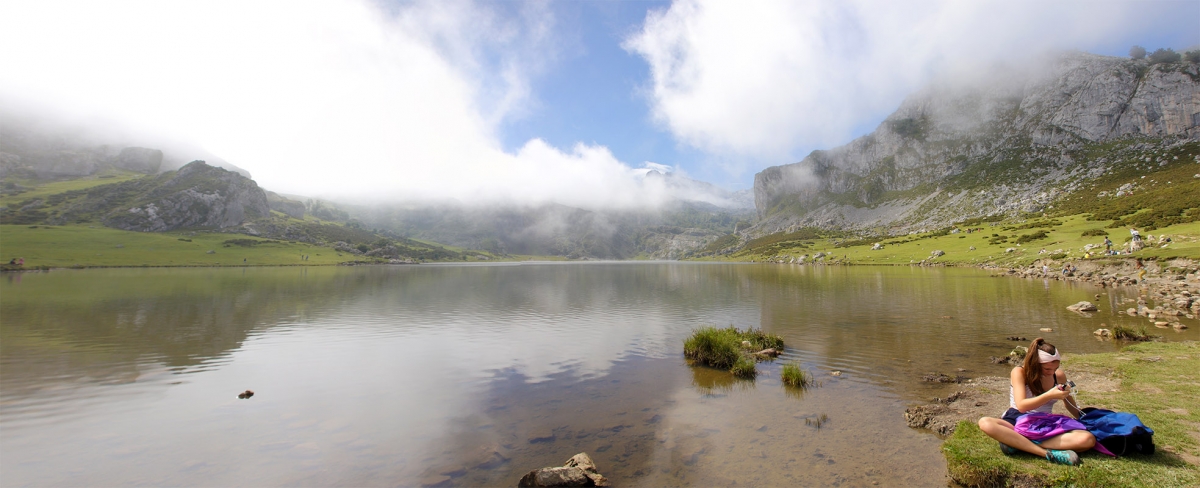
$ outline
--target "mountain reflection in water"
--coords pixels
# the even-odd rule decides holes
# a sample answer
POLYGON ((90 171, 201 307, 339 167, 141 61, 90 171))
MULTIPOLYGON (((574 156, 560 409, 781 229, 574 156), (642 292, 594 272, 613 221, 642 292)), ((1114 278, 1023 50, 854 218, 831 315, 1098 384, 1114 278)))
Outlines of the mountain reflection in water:
MULTIPOLYGON (((620 485, 805 484, 868 484, 945 485, 938 438, 904 427, 903 407, 948 392, 952 386, 921 383, 920 375, 935 371, 970 376, 1006 374, 986 360, 1012 348, 1005 335, 1045 336, 1069 353, 1114 350, 1090 335, 1099 324, 1140 324, 1112 313, 1124 293, 1106 296, 1095 318, 1068 313, 1063 307, 1102 291, 1083 285, 992 278, 978 270, 673 263, 544 263, 534 264, 381 267, 68 270, 0 277, 0 475, 5 485, 419 485, 511 485, 533 467, 559 465, 576 452, 589 452, 605 475, 620 485), (725 372, 690 368, 681 357, 682 340, 697 326, 759 327, 783 336, 789 349, 774 363, 762 363, 757 381, 736 381, 725 372), (803 392, 783 388, 777 377, 784 361, 799 361, 822 385, 803 392), (819 430, 803 420, 828 415, 819 430), (236 398, 245 389, 255 390, 252 399, 236 398)), ((1168 338, 1196 339, 1196 327, 1168 338)))

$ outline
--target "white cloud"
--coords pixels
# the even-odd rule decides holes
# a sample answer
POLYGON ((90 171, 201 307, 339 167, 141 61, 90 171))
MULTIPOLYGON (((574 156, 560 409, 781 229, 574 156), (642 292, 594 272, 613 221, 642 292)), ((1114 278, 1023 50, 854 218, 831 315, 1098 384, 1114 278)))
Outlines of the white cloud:
POLYGON ((1018 61, 1046 50, 1079 48, 1121 29, 1146 28, 1136 11, 1149 9, 1139 2, 1000 2, 847 0, 835 2, 797 1, 770 1, 678 0, 667 9, 650 12, 642 29, 626 40, 624 48, 645 58, 653 75, 647 90, 655 118, 683 143, 716 155, 741 156, 778 165, 799 149, 844 144, 865 120, 877 120, 896 108, 901 100, 936 75, 981 63, 1018 61))
POLYGON ((531 100, 529 79, 554 61, 553 17, 540 3, 523 4, 514 15, 494 11, 488 3, 419 1, 382 10, 362 0, 297 2, 296 1, 131 2, 7 2, 0 5, 0 93, 86 115, 100 114, 137 127, 188 139, 248 171, 267 189, 307 195, 397 199, 440 198, 547 201, 590 207, 650 204, 635 170, 614 158, 607 148, 581 145, 564 152, 533 139, 515 154, 505 152, 496 134, 499 123, 520 115, 531 100))

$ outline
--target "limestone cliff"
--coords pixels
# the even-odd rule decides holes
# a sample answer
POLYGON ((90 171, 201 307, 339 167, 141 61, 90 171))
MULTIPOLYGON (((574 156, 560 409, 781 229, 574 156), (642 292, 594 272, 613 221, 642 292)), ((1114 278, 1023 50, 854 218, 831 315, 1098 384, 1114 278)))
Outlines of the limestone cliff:
POLYGON ((103 220, 105 225, 126 230, 159 232, 181 228, 226 228, 240 225, 247 220, 267 216, 270 211, 265 192, 253 181, 237 173, 220 168, 209 166, 204 161, 193 161, 175 172, 164 174, 156 179, 156 185, 130 203, 118 207, 103 220))
POLYGON ((770 233, 802 226, 872 229, 894 232, 941 226, 964 218, 1042 209, 1089 175, 1106 172, 1105 162, 1094 158, 1096 148, 1115 142, 1163 147, 1200 142, 1200 66, 1187 62, 1152 64, 1148 62, 1078 53, 1058 57, 1043 70, 1002 70, 968 83, 961 80, 936 83, 910 97, 874 131, 838 148, 814 152, 798 163, 767 168, 755 176, 754 195, 759 222, 753 232, 770 233))

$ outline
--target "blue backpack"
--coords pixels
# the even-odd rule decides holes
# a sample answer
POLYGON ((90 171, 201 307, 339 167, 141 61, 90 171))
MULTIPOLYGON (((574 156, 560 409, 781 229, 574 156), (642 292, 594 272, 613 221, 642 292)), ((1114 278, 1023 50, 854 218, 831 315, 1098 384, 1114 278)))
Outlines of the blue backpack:
POLYGON ((1113 453, 1119 456, 1131 453, 1136 453, 1149 455, 1154 453, 1153 430, 1143 424, 1135 414, 1124 412, 1115 412, 1108 410, 1089 407, 1082 409, 1083 415, 1079 419, 1096 438, 1098 442, 1113 453))

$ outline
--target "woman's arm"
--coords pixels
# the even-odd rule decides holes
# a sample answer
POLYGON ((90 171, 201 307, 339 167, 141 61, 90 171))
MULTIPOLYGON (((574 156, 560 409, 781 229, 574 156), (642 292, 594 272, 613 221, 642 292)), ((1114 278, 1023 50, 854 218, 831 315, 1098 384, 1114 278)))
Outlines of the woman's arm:
POLYGON ((1026 398, 1026 388, 1023 367, 1018 366, 1011 371, 1010 376, 1010 383, 1012 387, 1013 397, 1017 409, 1021 412, 1027 412, 1042 406, 1052 400, 1065 398, 1067 393, 1054 387, 1040 395, 1030 398, 1026 398))
POLYGON ((1082 415, 1082 413, 1076 404, 1076 401, 1074 397, 1070 396, 1071 390, 1070 386, 1067 383, 1067 378, 1065 373, 1062 369, 1056 370, 1056 382, 1059 384, 1064 386, 1066 395, 1064 398, 1064 404, 1073 417, 1077 419, 1082 415))

